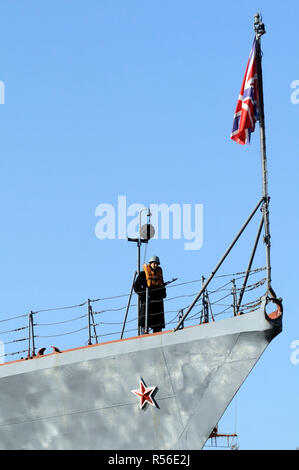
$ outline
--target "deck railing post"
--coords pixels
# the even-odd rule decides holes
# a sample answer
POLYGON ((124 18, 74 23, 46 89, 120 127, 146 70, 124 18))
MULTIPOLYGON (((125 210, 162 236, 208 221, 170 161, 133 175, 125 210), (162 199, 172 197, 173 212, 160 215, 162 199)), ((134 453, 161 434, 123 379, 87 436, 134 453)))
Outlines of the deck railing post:
MULTIPOLYGON (((35 353, 35 347, 34 332, 33 317, 33 313, 34 312, 30 311, 29 318, 29 326, 31 339, 32 345, 32 356, 33 358, 36 354, 35 353)), ((29 349, 30 351, 30 346, 29 349)))
POLYGON ((233 301, 232 306, 233 308, 234 316, 236 316, 238 312, 237 311, 237 301, 236 288, 236 284, 235 279, 233 279, 231 280, 232 284, 232 292, 231 290, 233 301))
POLYGON ((31 319, 30 314, 29 312, 28 319, 28 352, 27 359, 30 359, 31 357, 31 319))
POLYGON ((91 337, 91 329, 90 312, 90 299, 87 299, 87 309, 88 325, 88 345, 90 345, 92 344, 91 337))
MULTIPOLYGON (((202 294, 202 314, 204 324, 209 322, 209 307, 208 300, 207 291, 205 288, 202 294)), ((205 282, 205 278, 203 275, 202 277, 202 286, 203 286, 205 282)))
POLYGON ((98 344, 98 337, 96 329, 96 325, 94 320, 93 309, 92 311, 92 307, 90 304, 90 315, 92 320, 92 324, 94 333, 94 336, 96 344, 98 344))

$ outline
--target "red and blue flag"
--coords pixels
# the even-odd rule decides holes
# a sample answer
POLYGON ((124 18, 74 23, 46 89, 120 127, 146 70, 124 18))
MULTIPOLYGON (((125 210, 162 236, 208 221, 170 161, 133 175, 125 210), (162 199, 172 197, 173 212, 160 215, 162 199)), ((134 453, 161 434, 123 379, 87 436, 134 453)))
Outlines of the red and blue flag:
POLYGON ((249 143, 251 134, 255 129, 255 124, 258 119, 258 80, 256 62, 256 39, 254 39, 253 45, 251 50, 238 100, 236 110, 234 116, 233 127, 231 135, 231 139, 238 143, 243 145, 249 143))

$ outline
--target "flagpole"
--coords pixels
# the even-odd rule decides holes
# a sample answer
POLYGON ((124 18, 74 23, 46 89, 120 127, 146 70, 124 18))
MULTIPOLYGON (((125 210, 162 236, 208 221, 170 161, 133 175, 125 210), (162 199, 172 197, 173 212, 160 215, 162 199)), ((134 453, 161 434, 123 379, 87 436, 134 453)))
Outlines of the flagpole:
POLYGON ((266 258, 267 280, 267 285, 268 291, 271 287, 271 274, 270 251, 270 235, 269 212, 269 207, 268 180, 266 146, 265 125, 264 108, 263 87, 262 66, 261 37, 266 32, 265 27, 260 14, 258 12, 254 18, 254 28, 256 35, 256 60, 257 68, 258 90, 258 100, 260 136, 261 162, 262 164, 262 181, 264 202, 262 208, 264 220, 264 228, 265 232, 264 237, 264 242, 266 246, 266 258))

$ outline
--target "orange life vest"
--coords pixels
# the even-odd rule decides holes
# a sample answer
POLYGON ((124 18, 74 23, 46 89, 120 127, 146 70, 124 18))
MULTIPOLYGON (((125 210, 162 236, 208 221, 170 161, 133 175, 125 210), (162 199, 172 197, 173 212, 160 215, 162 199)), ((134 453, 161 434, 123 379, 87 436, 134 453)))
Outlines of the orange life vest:
POLYGON ((158 266, 157 270, 153 271, 150 265, 143 264, 143 268, 146 276, 147 284, 148 287, 162 287, 164 283, 163 276, 162 268, 158 266))

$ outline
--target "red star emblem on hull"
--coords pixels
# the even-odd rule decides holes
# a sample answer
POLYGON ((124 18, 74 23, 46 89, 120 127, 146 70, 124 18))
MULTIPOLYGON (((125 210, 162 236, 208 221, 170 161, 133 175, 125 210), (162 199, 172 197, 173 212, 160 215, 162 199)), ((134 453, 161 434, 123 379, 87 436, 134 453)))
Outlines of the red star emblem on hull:
POLYGON ((148 403, 155 407, 157 406, 151 396, 156 389, 158 387, 146 387, 146 386, 142 379, 140 377, 140 388, 137 390, 131 390, 131 392, 138 396, 140 399, 140 409, 141 409, 148 403))

